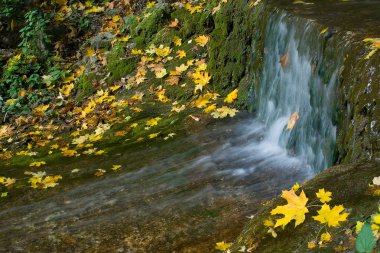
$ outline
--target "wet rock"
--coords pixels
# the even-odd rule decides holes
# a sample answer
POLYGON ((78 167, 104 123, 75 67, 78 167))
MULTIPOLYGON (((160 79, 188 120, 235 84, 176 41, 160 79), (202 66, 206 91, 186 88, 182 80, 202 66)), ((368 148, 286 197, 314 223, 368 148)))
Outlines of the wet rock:
POLYGON ((91 47, 95 48, 96 49, 106 48, 110 47, 114 36, 111 32, 103 32, 96 35, 96 36, 91 39, 91 47))

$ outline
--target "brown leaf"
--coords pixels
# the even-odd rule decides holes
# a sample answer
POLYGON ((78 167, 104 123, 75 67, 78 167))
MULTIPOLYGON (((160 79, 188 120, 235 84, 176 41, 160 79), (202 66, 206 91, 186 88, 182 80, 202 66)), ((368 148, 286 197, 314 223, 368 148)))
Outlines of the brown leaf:
POLYGON ((281 66, 285 68, 289 66, 289 54, 288 52, 282 56, 279 62, 281 65, 281 66))
POLYGON ((178 85, 180 78, 179 76, 169 76, 171 77, 167 78, 165 82, 169 85, 178 85))

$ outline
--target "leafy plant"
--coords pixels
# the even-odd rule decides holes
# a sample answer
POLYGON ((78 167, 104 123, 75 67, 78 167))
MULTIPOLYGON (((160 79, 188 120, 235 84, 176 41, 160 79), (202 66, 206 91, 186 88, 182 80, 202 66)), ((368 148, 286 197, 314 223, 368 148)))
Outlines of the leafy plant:
POLYGON ((21 0, 0 0, 0 17, 10 18, 16 16, 17 16, 17 13, 25 6, 25 2, 27 1, 21 0))
POLYGON ((356 250, 360 253, 371 253, 375 247, 376 243, 376 240, 374 236, 373 232, 371 228, 371 224, 367 222, 365 222, 356 240, 355 244, 356 250))
POLYGON ((21 41, 19 45, 22 52, 26 55, 33 55, 40 59, 46 59, 49 53, 48 49, 48 45, 49 45, 51 41, 49 37, 46 32, 46 28, 50 18, 46 15, 37 10, 32 10, 25 14, 26 23, 24 27, 20 30, 21 36, 21 41))

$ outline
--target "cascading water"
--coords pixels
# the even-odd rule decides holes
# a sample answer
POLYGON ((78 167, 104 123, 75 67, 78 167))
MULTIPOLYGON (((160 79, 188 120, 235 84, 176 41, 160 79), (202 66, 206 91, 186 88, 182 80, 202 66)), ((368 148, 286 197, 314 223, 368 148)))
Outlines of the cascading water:
POLYGON ((283 148, 287 148, 289 154, 297 157, 302 160, 316 172, 323 170, 333 164, 333 156, 336 137, 336 128, 333 122, 336 108, 335 103, 335 90, 341 63, 342 52, 336 52, 338 58, 330 59, 326 56, 325 49, 327 37, 321 35, 315 25, 308 21, 294 17, 288 17, 283 14, 272 15, 267 26, 265 44, 265 56, 259 95, 258 117, 269 129, 266 136, 267 139, 283 148), (299 114, 299 120, 291 131, 286 129, 287 121, 295 111, 299 114))

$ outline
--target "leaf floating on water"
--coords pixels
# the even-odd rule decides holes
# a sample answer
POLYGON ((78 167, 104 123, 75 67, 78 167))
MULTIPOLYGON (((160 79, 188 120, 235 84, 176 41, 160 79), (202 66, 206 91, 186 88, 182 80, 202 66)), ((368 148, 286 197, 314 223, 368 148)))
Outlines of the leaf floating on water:
POLYGON ((294 127, 299 118, 299 116, 298 112, 294 112, 291 116, 288 121, 287 129, 292 130, 294 127))
POLYGON ((234 117, 238 111, 239 110, 233 109, 235 108, 230 108, 226 106, 222 106, 221 108, 218 108, 213 112, 210 114, 214 117, 212 118, 224 118, 228 116, 230 117, 234 117))
POLYGON ((289 65, 289 54, 288 52, 281 57, 279 62, 283 68, 287 68, 289 65))
POLYGON ((321 34, 325 34, 328 30, 330 28, 326 28, 324 29, 319 33, 321 34))

